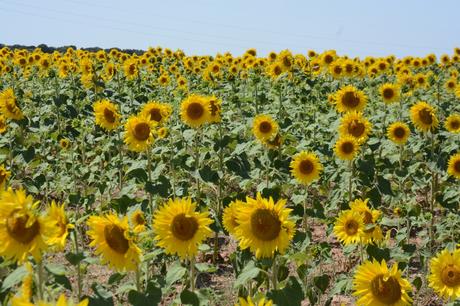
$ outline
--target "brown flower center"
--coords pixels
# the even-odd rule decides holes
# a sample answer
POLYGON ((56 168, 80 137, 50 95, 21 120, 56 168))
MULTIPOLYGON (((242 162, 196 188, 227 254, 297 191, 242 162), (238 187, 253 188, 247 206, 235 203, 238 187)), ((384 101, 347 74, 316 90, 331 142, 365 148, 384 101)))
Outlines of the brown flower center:
POLYGON ((23 244, 27 244, 31 242, 39 233, 40 229, 40 225, 37 219, 28 227, 26 226, 30 216, 21 214, 17 211, 13 211, 13 213, 7 218, 6 223, 6 227, 9 235, 17 241, 23 244))
POLYGON ((282 70, 280 66, 276 65, 273 70, 273 73, 277 76, 281 74, 282 72, 282 70))
POLYGON ((365 131, 365 125, 361 122, 357 120, 353 120, 349 125, 348 128, 348 132, 352 135, 357 138, 361 137, 364 133, 365 131))
POLYGON ((150 119, 154 121, 159 122, 162 120, 162 116, 161 111, 159 108, 152 108, 149 113, 150 115, 150 119))
POLYGON ((303 174, 307 175, 311 173, 314 169, 314 165, 313 165, 312 161, 308 160, 302 160, 299 165, 299 171, 303 174))
POLYGON ((427 108, 423 108, 425 109, 420 110, 418 114, 421 122, 427 125, 431 125, 433 122, 433 118, 431 113, 427 108))
POLYGON ((441 274, 441 279, 443 283, 449 287, 455 287, 459 285, 460 285, 460 272, 459 268, 452 264, 449 264, 442 269, 441 274))
POLYGON ((342 72, 342 67, 340 66, 335 66, 334 69, 334 73, 337 74, 341 74, 342 72))
POLYGON ((260 123, 259 127, 259 131, 262 133, 266 134, 271 132, 272 130, 272 125, 271 123, 267 121, 264 121, 260 123))
POLYGON ((358 232, 359 226, 358 222, 354 220, 348 220, 345 224, 345 230, 347 234, 351 236, 356 234, 358 232))
POLYGON ((456 160, 458 161, 455 161, 454 166, 454 168, 456 172, 460 172, 460 160, 456 160))
POLYGON ((383 97, 386 99, 391 99, 394 97, 394 93, 395 94, 393 89, 391 88, 385 88, 383 91, 383 97))
POLYGON ((150 135, 150 127, 147 123, 143 122, 136 124, 135 128, 133 133, 135 138, 140 141, 144 141, 148 139, 150 135))
POLYGON ((450 125, 451 129, 455 130, 459 129, 460 125, 460 122, 456 120, 452 120, 450 123, 450 125))
POLYGON ((171 226, 171 230, 175 238, 183 241, 187 241, 193 238, 198 229, 198 225, 197 220, 193 217, 187 216, 183 213, 182 213, 175 216, 172 222, 171 226))
POLYGON ((341 151, 346 154, 350 154, 353 153, 354 149, 354 146, 352 142, 347 142, 349 141, 345 142, 341 145, 341 151))
POLYGON ((258 209, 251 215, 251 225, 252 233, 259 239, 263 241, 270 241, 278 237, 281 230, 281 223, 278 216, 274 211, 266 209, 258 209))
POLYGON ((405 137, 406 133, 405 129, 402 127, 397 127, 395 128, 393 133, 396 138, 401 139, 405 137))
POLYGON ((146 223, 143 214, 139 213, 138 212, 135 216, 134 221, 136 224, 137 225, 144 225, 146 223))
POLYGON ((116 119, 115 114, 113 111, 107 108, 104 108, 104 117, 106 121, 112 124, 114 123, 116 119))
POLYGON ((345 93, 342 98, 342 102, 346 107, 353 108, 357 107, 360 103, 360 100, 358 96, 353 92, 351 91, 349 91, 345 93))
POLYGON ((124 234, 124 230, 117 225, 111 224, 110 225, 106 225, 104 229, 104 234, 105 240, 109 247, 116 252, 120 254, 124 254, 128 251, 129 247, 129 241, 125 238, 124 234))
POLYGON ((392 305, 400 300, 402 296, 401 286, 398 281, 395 277, 391 276, 385 281, 383 274, 377 276, 372 279, 371 284, 371 290, 373 295, 377 300, 386 305, 392 305))
POLYGON ((204 114, 205 111, 203 105, 197 102, 192 102, 187 108, 186 112, 188 117, 189 117, 193 120, 197 120, 201 118, 204 114))
POLYGON ((327 54, 324 58, 324 62, 327 64, 329 64, 333 61, 333 57, 332 56, 328 54, 328 56, 327 54))

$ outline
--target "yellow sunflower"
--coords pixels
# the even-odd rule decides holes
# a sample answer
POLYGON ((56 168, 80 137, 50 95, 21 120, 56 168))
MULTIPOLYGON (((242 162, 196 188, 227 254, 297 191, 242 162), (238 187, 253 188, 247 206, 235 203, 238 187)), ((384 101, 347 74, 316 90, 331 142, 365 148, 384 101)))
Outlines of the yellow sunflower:
POLYGON ((38 302, 34 303, 30 302, 29 299, 26 299, 22 297, 14 297, 12 300, 12 306, 36 306, 34 305, 43 306, 86 306, 89 304, 89 300, 85 299, 80 302, 76 304, 71 300, 67 300, 65 294, 61 294, 56 302, 48 302, 40 300, 38 302))
POLYGON ((323 167, 317 155, 314 153, 303 151, 296 155, 290 163, 291 173, 295 178, 299 182, 303 184, 307 185, 316 180, 320 177, 321 171, 322 173, 323 167))
POLYGON ((381 215, 381 211, 377 210, 371 210, 368 206, 368 199, 363 200, 361 199, 355 199, 350 205, 350 210, 357 212, 362 216, 364 225, 363 233, 361 242, 365 244, 372 242, 378 242, 382 240, 383 236, 382 231, 380 227, 377 223, 377 221, 381 215))
POLYGON ((209 123, 216 123, 221 121, 221 109, 222 101, 214 96, 211 96, 207 98, 207 103, 209 104, 208 109, 210 110, 210 114, 209 123))
POLYGON ((128 219, 126 216, 121 219, 117 216, 111 213, 103 216, 91 216, 87 222, 89 229, 87 233, 91 240, 93 241, 88 245, 96 248, 95 253, 101 256, 102 263, 106 263, 118 271, 131 270, 135 270, 138 266, 140 262, 141 252, 140 248, 136 245, 129 228, 128 219))
POLYGON ((129 80, 131 80, 137 77, 139 73, 138 64, 136 60, 134 59, 129 59, 124 62, 123 66, 125 77, 129 80))
POLYGON ((69 221, 65 213, 65 208, 64 204, 57 205, 53 199, 51 204, 48 208, 46 215, 44 219, 47 225, 52 228, 49 232, 52 236, 47 237, 46 241, 49 245, 54 246, 60 251, 64 250, 69 232, 69 230, 75 228, 69 221))
POLYGON ((456 114, 450 114, 452 115, 448 116, 444 124, 446 129, 450 132, 453 133, 460 133, 460 115, 456 114))
POLYGON ((5 117, 8 119, 16 120, 20 120, 24 118, 24 116, 22 112, 16 103, 16 98, 12 88, 8 88, 1 92, 0 95, 0 111, 3 115, 5 117))
POLYGON ((335 104, 338 112, 361 111, 364 109, 367 103, 367 97, 364 92, 358 89, 351 85, 347 85, 335 93, 335 104))
POLYGON ((455 93, 456 97, 460 99, 460 85, 457 85, 455 89, 455 93))
POLYGON ((211 114, 210 105, 205 97, 197 95, 191 95, 181 102, 181 118, 184 123, 193 128, 198 128, 209 121, 211 114))
POLYGON ((402 278, 402 272, 398 268, 396 262, 389 270, 384 259, 381 263, 375 260, 371 261, 366 261, 357 268, 353 280, 353 295, 359 297, 357 301, 357 306, 365 306, 369 305, 376 306, 404 306, 412 304, 412 300, 407 293, 411 291, 411 285, 406 279, 402 278))
POLYGON ((59 140, 59 144, 61 148, 65 150, 69 148, 70 144, 70 140, 66 138, 63 138, 59 140))
POLYGON ((148 116, 138 115, 139 116, 133 115, 126 121, 125 128, 124 141, 128 146, 129 150, 137 152, 142 152, 148 149, 154 141, 154 129, 156 125, 156 122, 151 120, 148 116))
POLYGON ((153 217, 153 229, 158 246, 165 249, 166 253, 171 254, 176 254, 182 259, 189 259, 195 257, 198 251, 198 247, 205 239, 212 236, 212 231, 208 226, 214 222, 209 217, 209 212, 196 212, 196 204, 189 198, 180 198, 178 199, 169 199, 168 203, 159 208, 155 213, 153 217))
POLYGON ((407 141, 410 135, 410 130, 406 123, 400 122, 394 122, 388 127, 387 132, 387 136, 390 140, 396 144, 400 145, 404 145, 407 141))
POLYGON ((251 297, 248 296, 247 299, 245 299, 241 297, 239 297, 239 303, 235 304, 235 306, 272 306, 273 304, 273 302, 265 297, 260 298, 257 302, 254 302, 251 297))
POLYGON ((278 133, 279 127, 276 121, 274 121, 272 117, 270 115, 260 114, 262 115, 258 115, 254 118, 253 125, 252 129, 253 133, 258 140, 262 142, 273 139, 278 133))
POLYGON ((149 119, 152 120, 158 123, 159 124, 163 124, 168 120, 172 113, 172 106, 166 103, 161 103, 154 101, 149 101, 148 103, 144 105, 141 111, 141 114, 151 118, 149 119))
POLYGON ((36 213, 39 202, 34 202, 32 196, 26 195, 25 191, 21 189, 14 191, 9 187, 8 190, 2 193, 0 197, 0 241, 2 241, 0 248, 0 256, 20 262, 24 262, 28 255, 32 255, 36 261, 41 260, 42 253, 48 248, 44 237, 49 235, 47 226, 43 218, 36 213))
POLYGON ((7 130, 7 122, 4 116, 0 114, 0 134, 2 134, 6 132, 7 130))
POLYGON ((364 117, 363 117, 361 113, 352 111, 354 112, 349 112, 344 115, 341 120, 339 128, 339 132, 340 136, 351 136, 355 138, 359 144, 364 143, 367 139, 371 131, 371 125, 369 121, 364 117))
POLYGON ((457 82, 456 78, 451 78, 446 81, 444 86, 447 91, 451 92, 455 92, 455 90, 457 86, 457 82))
POLYGON ((334 150, 336 154, 340 159, 345 160, 353 160, 353 159, 357 154, 359 150, 359 144, 355 138, 351 136, 341 136, 337 141, 335 145, 334 150))
POLYGON ((333 230, 337 238, 345 245, 360 243, 362 238, 364 229, 365 229, 362 215, 358 212, 351 210, 346 210, 341 212, 335 222, 333 230))
POLYGON ((379 89, 380 94, 383 100, 386 104, 390 104, 396 102, 398 102, 400 98, 400 86, 396 84, 386 83, 382 85, 381 85, 379 89))
POLYGON ((412 121, 416 128, 423 132, 426 132, 430 130, 434 130, 438 125, 438 120, 436 117, 435 110, 432 106, 425 102, 421 101, 414 105, 410 109, 410 116, 412 121))
POLYGON ((108 131, 111 131, 117 128, 120 124, 120 115, 118 112, 118 107, 107 99, 103 99, 94 103, 93 106, 96 124, 108 131))
POLYGON ((448 168, 447 171, 449 175, 453 176, 458 179, 460 179, 460 153, 456 153, 450 157, 448 164, 448 168))
POLYGON ((238 226, 237 218, 237 214, 240 207, 241 207, 246 204, 244 202, 239 200, 234 200, 236 201, 233 201, 224 209, 222 217, 222 222, 224 227, 230 235, 235 235, 236 231, 236 227, 238 226))
POLYGON ((156 134, 159 139, 163 139, 167 136, 169 132, 168 128, 164 127, 162 127, 157 130, 156 134))
POLYGON ((239 245, 241 249, 249 248, 255 254, 256 258, 272 258, 277 250, 281 255, 286 251, 295 233, 295 223, 291 220, 289 215, 292 210, 285 207, 286 201, 281 199, 275 203, 272 198, 266 199, 258 193, 256 199, 247 197, 246 204, 239 207, 237 214, 237 218, 236 237, 239 241, 239 245))
POLYGON ((133 227, 133 231, 138 233, 144 231, 146 227, 146 221, 144 213, 140 209, 136 209, 131 215, 131 223, 133 227))
POLYGON ((6 185, 6 183, 9 178, 11 174, 11 172, 6 170, 5 166, 3 164, 1 165, 0 166, 0 192, 4 190, 6 185))
POLYGON ((444 299, 453 301, 460 298, 460 249, 457 249, 452 252, 446 249, 442 251, 435 257, 430 260, 430 275, 428 276, 429 286, 444 299))

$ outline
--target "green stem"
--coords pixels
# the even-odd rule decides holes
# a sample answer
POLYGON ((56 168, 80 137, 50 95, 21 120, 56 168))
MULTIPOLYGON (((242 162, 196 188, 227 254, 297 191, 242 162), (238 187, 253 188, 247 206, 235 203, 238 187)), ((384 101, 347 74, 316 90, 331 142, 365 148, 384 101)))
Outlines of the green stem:
MULTIPOLYGON (((152 164, 151 157, 151 152, 150 147, 148 147, 146 152, 147 156, 147 167, 148 179, 150 183, 152 182, 151 173, 151 162, 152 164)), ((153 200, 152 195, 149 191, 148 194, 148 202, 150 211, 153 217, 153 211, 154 213, 153 206, 153 200)))
POLYGON ((135 272, 136 276, 136 287, 138 292, 142 292, 141 283, 141 271, 140 266, 139 264, 136 268, 135 272))
POLYGON ((353 198, 352 191, 352 180, 354 172, 354 164, 352 159, 349 163, 350 174, 349 181, 348 189, 349 197, 349 203, 351 203, 353 198))
POLYGON ((272 279, 273 289, 276 290, 278 289, 278 271, 277 256, 275 255, 273 260, 272 271, 272 279))
MULTIPOLYGON (((77 294, 78 300, 80 300, 82 295, 82 282, 81 271, 81 267, 80 260, 77 265, 77 294)), ((78 230, 77 225, 75 225, 75 227, 73 231, 74 238, 74 242, 75 252, 78 256, 79 253, 78 236, 77 231, 78 233, 78 230)))
POLYGON ((42 259, 40 259, 37 264, 38 286, 37 290, 38 292, 38 296, 39 300, 44 300, 43 289, 44 282, 43 267, 43 263, 42 259))
POLYGON ((120 160, 119 163, 119 189, 121 192, 123 185, 123 147, 123 143, 121 137, 121 132, 118 132, 118 144, 120 160))
POLYGON ((196 202, 199 203, 201 195, 201 189, 199 175, 199 164, 200 160, 199 143, 199 131, 196 132, 194 143, 195 142, 194 147, 195 145, 195 168, 196 174, 195 172, 196 177, 196 181, 195 179, 197 191, 196 198, 196 202))
POLYGON ((191 258, 193 259, 190 259, 190 287, 192 292, 196 291, 195 290, 195 258, 191 258))

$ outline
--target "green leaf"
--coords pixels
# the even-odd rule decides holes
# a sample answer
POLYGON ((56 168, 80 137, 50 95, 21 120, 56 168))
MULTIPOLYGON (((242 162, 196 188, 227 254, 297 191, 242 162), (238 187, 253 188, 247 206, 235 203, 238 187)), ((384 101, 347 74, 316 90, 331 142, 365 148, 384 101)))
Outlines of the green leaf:
POLYGON ((148 178, 148 175, 145 169, 141 168, 137 168, 128 172, 127 175, 130 178, 135 178, 137 182, 146 182, 148 178))
POLYGON ((304 293, 301 286, 297 280, 294 276, 290 276, 284 288, 279 290, 273 290, 267 293, 267 297, 272 300, 275 304, 285 306, 300 306, 302 301, 304 298, 304 293))
POLYGON ((181 279, 186 273, 187 269, 180 264, 180 262, 176 262, 168 268, 168 269, 165 280, 166 281, 166 285, 168 288, 177 281, 181 279))
POLYGON ((109 277, 108 284, 110 285, 114 285, 112 284, 119 283, 124 277, 125 279, 126 274, 118 273, 114 273, 109 277))
POLYGON ((393 195, 392 189, 391 188, 391 184, 388 180, 381 176, 378 176, 377 179, 379 190, 384 194, 389 195, 393 195))
POLYGON ((79 263, 85 258, 84 253, 80 252, 81 253, 67 253, 65 256, 65 257, 68 261, 70 263, 75 266, 79 263))
POLYGON ((99 284, 97 283, 93 283, 91 287, 95 295, 91 297, 89 297, 89 306, 112 306, 114 305, 112 293, 108 291, 99 284))
POLYGON ((314 277, 314 283, 317 288, 319 288, 322 293, 324 293, 328 287, 329 286, 330 278, 327 274, 322 274, 324 275, 314 277))
POLYGON ((47 271, 54 275, 65 275, 66 271, 65 267, 61 265, 55 264, 47 264, 45 267, 47 271))
POLYGON ((22 152, 22 156, 23 156, 25 162, 28 163, 33 159, 35 155, 35 151, 34 147, 31 146, 26 150, 22 152))
POLYGON ((212 183, 216 183, 218 182, 219 178, 217 171, 212 170, 210 166, 209 165, 205 165, 202 169, 199 170, 199 173, 202 179, 206 182, 212 183))
POLYGON ((260 270, 257 266, 256 268, 254 261, 249 261, 238 276, 234 283, 234 288, 238 288, 240 286, 244 285, 250 280, 255 278, 259 275, 260 271, 260 270))
POLYGON ((1 289, 0 291, 3 292, 7 290, 20 283, 24 277, 29 273, 25 267, 25 266, 20 266, 7 276, 4 280, 2 284, 1 289))
POLYGON ((137 306, 152 305, 152 306, 157 305, 161 302, 162 292, 160 288, 156 287, 153 283, 149 283, 149 284, 145 293, 142 293, 135 290, 131 290, 128 294, 128 301, 129 301, 131 305, 137 306))
POLYGON ((387 248, 382 249, 374 245, 371 244, 367 246, 367 252, 370 257, 375 259, 380 262, 381 261, 384 259, 387 261, 391 260, 390 259, 390 250, 387 248))
POLYGON ((198 298, 197 294, 191 291, 186 289, 187 290, 183 290, 180 295, 181 302, 186 305, 188 305, 199 306, 200 304, 199 298, 198 298))

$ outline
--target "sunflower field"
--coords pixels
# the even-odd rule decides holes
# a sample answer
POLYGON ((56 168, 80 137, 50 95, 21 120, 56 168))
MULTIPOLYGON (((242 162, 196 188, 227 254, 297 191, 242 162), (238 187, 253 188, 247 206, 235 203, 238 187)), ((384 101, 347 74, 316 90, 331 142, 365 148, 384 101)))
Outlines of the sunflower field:
POLYGON ((252 48, 239 57, 228 53, 209 56, 186 56, 184 52, 156 47, 137 55, 115 49, 95 52, 71 49, 55 53, 3 47, 0 51, 0 298, 2 305, 242 305, 260 306, 331 305, 460 305, 460 87, 459 80, 460 48, 449 55, 398 58, 394 56, 357 58, 338 55, 334 50, 294 54, 288 50, 261 56, 252 48))

